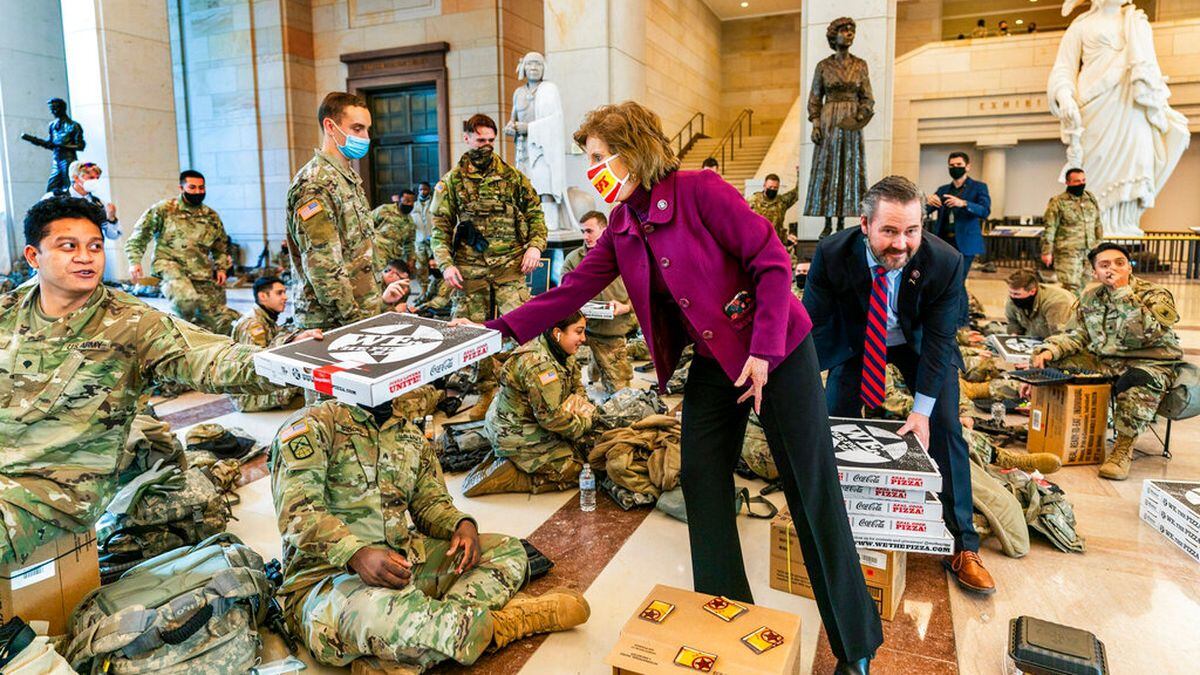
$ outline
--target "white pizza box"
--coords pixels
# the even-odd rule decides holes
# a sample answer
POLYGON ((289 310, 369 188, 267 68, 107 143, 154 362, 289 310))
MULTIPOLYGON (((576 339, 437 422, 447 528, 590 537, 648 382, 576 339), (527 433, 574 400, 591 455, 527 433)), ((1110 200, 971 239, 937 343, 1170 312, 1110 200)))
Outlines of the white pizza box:
POLYGON ((924 503, 927 499, 928 492, 924 490, 911 490, 899 488, 882 487, 866 485, 849 485, 842 483, 841 488, 844 498, 849 499, 856 498, 883 501, 893 501, 913 503, 924 503))
POLYGON ((1031 359, 1033 352, 1044 341, 1039 338, 1028 336, 1003 334, 999 335, 989 335, 986 340, 989 347, 1008 363, 1023 365, 1028 363, 1031 359))
POLYGON ((615 318, 615 311, 608 303, 598 302, 587 302, 580 310, 581 314, 588 319, 610 320, 615 318))
POLYGON ((1180 527, 1180 521, 1172 517, 1172 513, 1160 505, 1160 508, 1150 508, 1142 509, 1140 515, 1145 522, 1196 561, 1200 563, 1200 538, 1194 535, 1190 536, 1180 527))
POLYGON ((1143 497, 1147 497, 1147 490, 1151 498, 1157 498, 1164 506, 1172 508, 1180 519, 1185 523, 1187 530, 1195 532, 1200 536, 1200 481, 1154 480, 1145 480, 1143 497))
POLYGON ((939 539, 947 533, 947 529, 943 521, 931 521, 901 518, 888 518, 877 515, 849 514, 849 518, 852 532, 855 536, 862 535, 872 536, 878 534, 920 540, 939 539))
POLYGON ((926 500, 922 502, 894 501, 855 497, 846 497, 845 501, 847 513, 851 515, 874 515, 889 518, 899 518, 915 520, 936 521, 942 521, 943 508, 941 503, 936 496, 930 493, 924 493, 926 500))
POLYGON ((854 533, 853 537, 856 547, 941 555, 954 555, 954 538, 947 532, 939 537, 920 538, 899 536, 885 533, 877 534, 854 533))
POLYGON ((942 478, 937 465, 913 433, 901 437, 896 433, 904 424, 898 421, 831 417, 830 422, 836 461, 839 471, 839 480, 842 485, 850 485, 918 490, 939 493, 942 488, 942 478))
POLYGON ((407 314, 389 312, 325 332, 323 341, 302 340, 257 353, 254 358, 256 373, 278 384, 294 385, 314 390, 347 403, 374 406, 386 403, 410 390, 461 369, 500 351, 502 340, 500 332, 476 326, 449 327, 446 322, 407 314))
POLYGON ((1195 546, 1200 547, 1200 529, 1194 527, 1189 518, 1190 513, 1184 510, 1169 498, 1164 495, 1159 494, 1157 503, 1147 503, 1144 507, 1139 509, 1140 513, 1144 511, 1150 514, 1159 525, 1166 524, 1177 530, 1180 536, 1188 540, 1195 546))

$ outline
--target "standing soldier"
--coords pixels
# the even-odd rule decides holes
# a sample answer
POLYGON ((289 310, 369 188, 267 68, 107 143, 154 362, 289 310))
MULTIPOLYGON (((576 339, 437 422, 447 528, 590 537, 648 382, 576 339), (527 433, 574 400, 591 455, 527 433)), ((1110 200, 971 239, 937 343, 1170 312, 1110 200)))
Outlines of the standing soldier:
POLYGON ((350 166, 350 160, 362 159, 368 152, 371 116, 364 98, 348 93, 333 92, 326 95, 318 110, 318 119, 323 131, 322 147, 314 151, 314 157, 296 173, 287 196, 287 242, 292 268, 292 293, 298 325, 302 328, 334 328, 377 315, 382 309, 382 295, 376 267, 373 241, 375 234, 369 206, 358 175, 350 166))
POLYGON ((218 214, 211 208, 203 204, 206 194, 205 178, 200 172, 188 169, 180 173, 179 182, 181 191, 179 195, 156 203, 141 216, 125 246, 131 280, 136 284, 143 276, 141 262, 150 240, 155 239, 155 249, 150 271, 160 278, 162 291, 176 313, 183 318, 215 333, 228 335, 232 325, 239 317, 238 313, 227 306, 224 285, 228 268, 233 264, 228 249, 228 238, 218 214))
MULTIPOLYGON (((443 282, 454 289, 452 316, 481 323, 517 308, 530 298, 524 277, 536 268, 548 238, 539 196, 525 176, 502 160, 493 150, 498 128, 493 120, 485 114, 476 114, 464 123, 464 140, 470 148, 437 185, 431 209, 433 226, 432 239, 433 255, 443 273, 443 282)), ((493 358, 481 362, 477 382, 481 400, 470 412, 470 419, 481 419, 495 394, 497 383, 497 366, 493 358)))
POLYGON ((1066 191, 1055 196, 1049 201, 1044 217, 1045 227, 1041 240, 1041 259, 1048 266, 1053 266, 1061 286, 1080 298, 1090 276, 1089 266, 1086 262, 1087 253, 1099 243, 1103 237, 1098 204, 1092 193, 1086 191, 1086 175, 1082 169, 1073 168, 1066 171, 1066 191))
MULTIPOLYGON (((266 276, 255 280, 253 287, 255 306, 248 311, 234 324, 232 336, 237 342, 263 348, 269 348, 288 343, 295 338, 296 332, 283 329, 278 322, 279 315, 284 311, 287 303, 287 291, 285 285, 278 277, 266 276)), ((254 412, 288 408, 303 398, 301 390, 292 386, 276 392, 260 395, 243 394, 230 396, 236 407, 243 412, 254 412)))
POLYGON ((763 190, 755 193, 748 202, 751 209, 771 222, 781 242, 790 249, 789 234, 784 220, 787 212, 798 200, 798 185, 786 193, 779 194, 780 179, 777 174, 771 173, 766 176, 763 186, 763 190))
POLYGON ((432 222, 430 210, 433 191, 432 186, 427 182, 421 182, 418 187, 417 194, 417 200, 413 213, 413 219, 416 224, 416 231, 414 249, 416 265, 412 271, 414 276, 420 281, 422 294, 426 296, 430 277, 430 261, 432 257, 431 242, 432 222))
POLYGON ((411 270, 415 260, 415 245, 416 225, 412 216, 417 195, 411 190, 405 189, 398 195, 392 195, 393 203, 378 206, 371 214, 376 232, 375 245, 377 262, 381 270, 393 260, 403 260, 411 270))

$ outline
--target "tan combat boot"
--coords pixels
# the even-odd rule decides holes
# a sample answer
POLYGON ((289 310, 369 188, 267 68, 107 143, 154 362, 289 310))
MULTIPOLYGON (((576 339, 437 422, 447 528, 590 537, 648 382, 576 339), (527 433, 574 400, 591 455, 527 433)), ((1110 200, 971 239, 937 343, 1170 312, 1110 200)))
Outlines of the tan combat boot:
POLYGON ((1118 436, 1111 452, 1106 460, 1099 468, 1100 477, 1112 480, 1127 480, 1132 460, 1133 446, 1136 437, 1118 436))
POLYGON ((1060 457, 1051 453, 1021 453, 1002 448, 997 448, 993 463, 1003 469, 1016 468, 1031 474, 1035 470, 1043 474, 1050 474, 1058 471, 1062 465, 1060 457))
POLYGON ((972 382, 960 379, 960 387, 965 395, 972 400, 982 400, 991 398, 989 382, 972 382))
POLYGON ((470 421, 478 421, 484 419, 492 401, 495 397, 497 392, 497 387, 494 387, 481 391, 478 402, 467 411, 467 419, 470 421))
POLYGON ((558 588, 536 597, 520 594, 512 598, 502 609, 490 612, 493 623, 493 645, 497 650, 517 640, 538 634, 568 630, 587 621, 590 615, 590 607, 582 594, 568 588, 558 588))
POLYGON ((529 493, 533 491, 532 477, 519 469, 511 460, 490 456, 472 469, 463 481, 463 495, 469 497, 500 493, 529 493))

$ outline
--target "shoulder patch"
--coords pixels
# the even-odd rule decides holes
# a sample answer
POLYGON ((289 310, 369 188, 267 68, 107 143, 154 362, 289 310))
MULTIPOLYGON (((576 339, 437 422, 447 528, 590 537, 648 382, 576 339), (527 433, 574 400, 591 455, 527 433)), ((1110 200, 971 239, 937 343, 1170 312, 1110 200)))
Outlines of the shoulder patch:
POLYGON ((437 193, 444 192, 446 188, 445 181, 439 180, 434 189, 437 193))
POLYGON ((308 220, 325 209, 317 199, 311 199, 297 209, 297 215, 304 221, 308 220))
POLYGON ((309 429, 306 419, 302 419, 289 426, 280 430, 279 437, 281 443, 285 443, 298 436, 307 432, 309 429))
POLYGON ((558 376, 557 372, 553 370, 548 370, 538 375, 539 382, 543 385, 547 385, 557 380, 558 376))
POLYGON ((287 442, 286 447, 289 452, 295 460, 303 460, 312 456, 315 451, 311 444, 310 439, 306 436, 300 436, 293 441, 287 442))

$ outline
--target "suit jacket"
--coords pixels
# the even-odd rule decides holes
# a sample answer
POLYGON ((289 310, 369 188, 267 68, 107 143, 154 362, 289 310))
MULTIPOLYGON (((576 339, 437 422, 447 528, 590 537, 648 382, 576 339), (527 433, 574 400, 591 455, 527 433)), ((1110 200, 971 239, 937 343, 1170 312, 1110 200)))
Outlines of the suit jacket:
MULTIPOLYGON (((944 207, 937 209, 936 224, 932 231, 939 236, 944 236, 949 226, 949 216, 952 211, 954 218, 955 247, 964 255, 975 256, 985 252, 981 226, 982 221, 990 215, 991 202, 987 184, 967 177, 964 183, 962 193, 958 196, 968 203, 965 207, 957 208, 944 207)), ((937 188, 936 193, 941 199, 953 189, 953 183, 948 183, 937 188)), ((926 213, 932 212, 934 208, 926 205, 926 213)))
POLYGON ((617 205, 610 215, 610 224, 576 269, 565 275, 561 284, 486 325, 524 343, 599 294, 620 274, 646 339, 661 387, 665 387, 690 336, 677 314, 652 305, 650 265, 657 265, 680 312, 732 380, 738 377, 749 355, 767 359, 773 369, 810 334, 811 324, 803 306, 791 292, 791 260, 768 220, 750 210, 738 190, 712 171, 674 171, 646 193, 641 187, 630 200, 649 205, 647 223, 641 225, 628 204, 617 205), (740 291, 748 291, 756 300, 751 310, 732 320, 723 309, 740 291))
MULTIPOLYGON (((897 304, 897 318, 907 343, 920 357, 914 391, 937 398, 945 377, 956 376, 953 368, 963 369, 963 363, 955 337, 965 292, 961 277, 962 255, 943 240, 926 232, 921 245, 901 273, 897 304)), ((813 337, 821 367, 824 371, 861 356, 864 348, 867 317, 872 280, 866 257, 866 238, 858 227, 844 230, 822 240, 815 250, 806 284, 803 302, 813 323, 813 337)))

